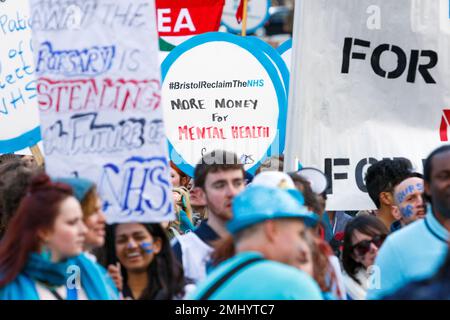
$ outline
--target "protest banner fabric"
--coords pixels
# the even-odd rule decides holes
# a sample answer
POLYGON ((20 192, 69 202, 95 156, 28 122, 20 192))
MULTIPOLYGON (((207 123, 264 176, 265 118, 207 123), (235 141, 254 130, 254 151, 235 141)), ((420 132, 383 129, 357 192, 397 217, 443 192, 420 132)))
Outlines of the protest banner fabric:
POLYGON ((39 112, 37 106, 36 81, 34 70, 33 56, 31 38, 31 28, 28 20, 30 9, 27 1, 9 1, 0 3, 0 153, 11 153, 37 144, 41 139, 39 125, 39 112))
POLYGON ((46 158, 46 170, 53 176, 61 177, 74 175, 90 179, 95 182, 104 203, 103 207, 109 223, 118 222, 153 222, 173 219, 171 186, 169 176, 167 146, 160 102, 160 76, 154 0, 124 1, 101 0, 73 1, 58 1, 32 0, 32 17, 36 63, 36 72, 38 76, 38 99, 42 122, 42 133, 46 158))
POLYGON ((371 164, 381 159, 403 157, 411 160, 418 171, 422 171, 422 160, 435 148, 448 142, 448 111, 450 107, 450 30, 449 1, 399 0, 302 0, 296 8, 295 16, 292 67, 285 163, 285 170, 294 170, 297 157, 304 166, 311 166, 324 170, 329 180, 327 210, 349 210, 372 209, 374 205, 367 194, 364 182, 364 174, 371 164))

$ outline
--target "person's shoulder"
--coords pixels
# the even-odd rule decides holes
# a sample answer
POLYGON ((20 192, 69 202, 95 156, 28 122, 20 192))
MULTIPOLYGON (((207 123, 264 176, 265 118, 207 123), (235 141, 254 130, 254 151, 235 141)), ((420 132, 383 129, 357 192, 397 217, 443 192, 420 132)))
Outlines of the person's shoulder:
POLYGON ((270 260, 265 260, 255 266, 252 272, 263 272, 269 275, 272 280, 279 282, 289 283, 291 285, 299 284, 302 285, 307 284, 314 283, 313 279, 308 274, 303 271, 291 266, 278 262, 270 260))
POLYGON ((422 232, 426 231, 426 228, 424 219, 420 220, 412 223, 389 235, 385 241, 385 243, 388 243, 392 245, 402 245, 406 243, 411 243, 415 240, 421 241, 419 236, 422 232))
POLYGON ((450 292, 445 292, 442 289, 442 283, 434 282, 428 279, 426 280, 417 281, 409 284, 398 290, 392 294, 383 297, 383 300, 442 300, 450 298, 450 292), (443 295, 444 292, 445 297, 443 295))

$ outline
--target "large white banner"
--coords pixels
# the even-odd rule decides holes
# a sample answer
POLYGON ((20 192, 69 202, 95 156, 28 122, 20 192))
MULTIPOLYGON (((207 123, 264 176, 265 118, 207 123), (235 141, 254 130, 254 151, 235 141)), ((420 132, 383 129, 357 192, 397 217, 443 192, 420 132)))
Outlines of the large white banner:
POLYGON ((38 91, 47 171, 53 176, 64 176, 77 175, 95 181, 104 203, 104 209, 109 223, 132 221, 148 222, 168 220, 173 218, 168 165, 168 149, 164 131, 160 98, 160 71, 158 57, 158 42, 155 17, 155 5, 153 0, 76 0, 64 1, 32 0, 32 18, 36 64, 36 71, 39 76, 38 91))
POLYGON ((0 1, 0 153, 11 153, 37 144, 41 139, 39 125, 39 113, 37 105, 36 80, 34 72, 33 55, 31 39, 31 29, 29 21, 30 11, 28 1, 23 0, 0 1))
POLYGON ((422 160, 435 148, 449 141, 450 101, 450 21, 449 0, 303 0, 296 4, 291 83, 285 162, 287 170, 294 170, 296 157, 305 166, 313 166, 325 171, 330 181, 327 209, 332 210, 350 209, 355 210, 374 208, 364 186, 364 174, 371 164, 384 158, 404 157, 410 159, 418 171, 422 171, 422 160))

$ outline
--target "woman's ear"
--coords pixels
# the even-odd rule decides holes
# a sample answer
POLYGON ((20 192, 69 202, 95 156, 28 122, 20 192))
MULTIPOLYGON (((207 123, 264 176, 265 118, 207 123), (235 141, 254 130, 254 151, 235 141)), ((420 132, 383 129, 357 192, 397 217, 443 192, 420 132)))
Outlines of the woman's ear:
POLYGON ((38 230, 37 233, 38 236, 43 243, 47 243, 48 242, 50 238, 50 234, 51 234, 49 230, 38 230))
POLYGON ((156 238, 153 243, 153 252, 155 255, 160 253, 159 252, 161 251, 162 247, 162 242, 161 238, 156 238))
POLYGON ((380 202, 384 204, 386 206, 391 206, 395 204, 394 201, 393 196, 391 192, 381 192, 379 196, 380 200, 380 202))

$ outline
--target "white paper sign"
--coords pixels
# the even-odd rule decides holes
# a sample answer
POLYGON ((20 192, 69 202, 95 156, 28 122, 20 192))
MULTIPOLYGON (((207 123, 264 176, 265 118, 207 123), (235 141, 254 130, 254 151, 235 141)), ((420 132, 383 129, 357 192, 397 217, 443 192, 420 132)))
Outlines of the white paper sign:
POLYGON ((52 1, 32 0, 32 12, 37 74, 39 78, 38 90, 47 170, 53 176, 78 175, 95 181, 104 203, 104 209, 109 223, 130 221, 149 222, 173 219, 171 189, 169 176, 167 146, 160 102, 160 76, 154 0, 119 1, 107 0, 52 1))
POLYGON ((40 141, 39 116, 37 105, 36 78, 35 79, 31 35, 31 30, 29 22, 30 11, 28 1, 0 1, 0 153, 11 153, 35 145, 40 141))
POLYGON ((326 173, 331 183, 327 205, 329 210, 355 210, 375 208, 366 192, 364 181, 365 172, 370 164, 383 158, 403 157, 410 159, 418 170, 422 172, 422 162, 433 149, 448 142, 450 98, 450 30, 449 1, 407 0, 302 0, 301 7, 296 5, 291 83, 285 164, 287 170, 293 170, 296 156, 303 165, 317 167, 326 173))
POLYGON ((251 40, 225 33, 207 33, 190 39, 173 50, 162 65, 163 77, 163 109, 172 160, 187 174, 192 175, 196 164, 205 153, 218 149, 228 150, 237 153, 248 171, 254 172, 264 158, 272 154, 279 154, 283 151, 286 116, 286 92, 275 65, 265 53, 251 40))

